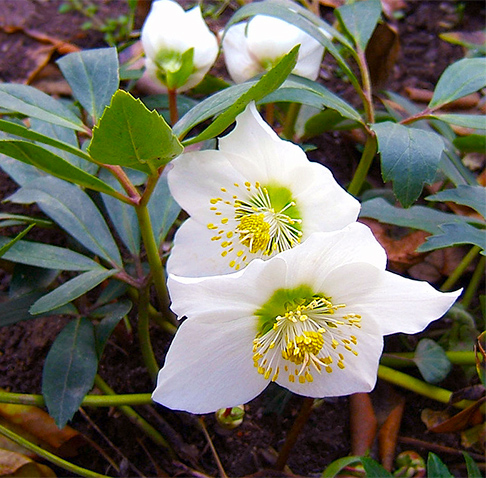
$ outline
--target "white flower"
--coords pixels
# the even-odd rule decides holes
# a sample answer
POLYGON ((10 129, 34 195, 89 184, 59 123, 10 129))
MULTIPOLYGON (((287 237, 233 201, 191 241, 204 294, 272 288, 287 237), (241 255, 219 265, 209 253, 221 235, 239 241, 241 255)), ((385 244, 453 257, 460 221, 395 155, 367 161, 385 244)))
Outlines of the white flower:
POLYGON ((376 380, 378 363, 383 347, 383 336, 398 332, 417 333, 446 312, 458 296, 460 292, 440 293, 427 283, 404 278, 385 270, 386 254, 367 227, 358 222, 339 231, 313 234, 306 242, 267 261, 255 260, 239 273, 203 278, 186 278, 170 276, 168 284, 174 312, 180 317, 188 317, 181 325, 168 352, 164 366, 159 373, 157 386, 153 394, 153 400, 173 409, 185 410, 194 413, 206 413, 247 402, 256 396, 272 381, 298 394, 313 397, 338 396, 373 390, 376 380))
POLYGON ((282 139, 262 120, 254 104, 250 104, 244 112, 237 117, 237 125, 231 133, 219 140, 219 149, 184 153, 173 162, 173 169, 168 172, 169 187, 175 199, 191 216, 178 230, 168 264, 169 273, 185 276, 205 276, 237 271, 255 258, 267 258, 303 242, 312 232, 337 230, 355 221, 360 209, 360 203, 339 186, 328 169, 317 163, 310 162, 300 147, 282 139))
POLYGON ((272 67, 295 46, 300 44, 300 48, 297 63, 293 71, 294 74, 314 80, 318 77, 321 62, 324 51, 324 47, 312 37, 295 26, 277 18, 263 15, 256 15, 247 23, 239 23, 229 28, 222 43, 226 65, 231 77, 236 83, 240 83, 268 70, 272 67))
POLYGON ((179 4, 170 0, 158 0, 153 2, 150 12, 142 28, 141 38, 146 57, 146 68, 149 75, 163 84, 164 90, 171 89, 177 89, 177 91, 185 91, 195 86, 201 81, 214 63, 218 53, 218 44, 215 35, 210 31, 203 18, 199 5, 186 12, 179 4))

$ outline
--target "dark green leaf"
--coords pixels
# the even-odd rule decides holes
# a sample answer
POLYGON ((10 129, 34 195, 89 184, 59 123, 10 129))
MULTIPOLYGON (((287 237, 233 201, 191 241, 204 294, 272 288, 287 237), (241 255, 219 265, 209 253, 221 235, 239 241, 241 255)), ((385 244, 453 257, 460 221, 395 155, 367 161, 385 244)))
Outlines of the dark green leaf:
POLYGON ((403 206, 408 207, 419 197, 425 184, 431 184, 435 179, 441 157, 444 150, 444 141, 438 134, 389 122, 385 122, 372 125, 377 136, 379 152, 381 156, 382 174, 385 181, 393 180, 393 191, 403 206))
POLYGON ((53 223, 51 221, 40 218, 31 217, 22 215, 5 213, 0 213, 0 221, 2 221, 1 226, 11 225, 30 224, 34 224, 38 226, 48 228, 53 226, 53 223), (9 222, 13 224, 5 224, 9 222))
POLYGON ((483 153, 486 151, 486 135, 471 134, 466 136, 454 138, 453 142, 454 146, 463 152, 468 153, 472 152, 483 153))
MULTIPOLYGON (((71 250, 47 244, 25 241, 19 241, 9 250, 4 253, 3 259, 18 263, 51 269, 78 271, 97 269, 102 269, 98 263, 87 257, 71 250)), ((0 237, 0 248, 9 243, 9 239, 5 237, 0 237)))
POLYGON ((467 468, 468 478, 483 478, 484 475, 480 472, 479 468, 475 462, 472 458, 468 453, 463 451, 463 455, 465 459, 467 468))
POLYGON ((99 324, 96 325, 95 329, 96 347, 99 360, 100 359, 106 344, 113 331, 122 318, 130 312, 132 305, 131 301, 123 301, 112 304, 108 304, 93 311, 92 315, 95 317, 103 317, 99 324))
MULTIPOLYGON (((376 198, 363 202, 360 217, 367 217, 375 219, 381 222, 395 225, 403 227, 408 227, 426 231, 432 234, 441 234, 440 226, 447 223, 457 222, 462 224, 468 222, 469 218, 449 213, 442 212, 428 207, 416 205, 406 209, 393 206, 385 200, 381 198, 376 198)), ((474 222, 479 225, 480 221, 474 222)))
POLYGON ((361 462, 365 470, 366 476, 370 478, 393 478, 393 475, 386 470, 378 463, 374 460, 370 458, 366 457, 361 457, 361 462))
POLYGON ((9 201, 22 204, 29 204, 36 202, 44 213, 63 228, 89 250, 103 258, 115 267, 121 267, 122 262, 119 250, 103 217, 98 209, 88 195, 78 187, 53 177, 46 176, 29 182, 8 198, 9 201))
POLYGON ((434 109, 486 87, 486 58, 466 58, 458 61, 447 67, 439 79, 432 98, 428 106, 434 109))
POLYGON ((4 256, 12 247, 13 246, 25 236, 35 225, 31 224, 15 237, 6 243, 2 245, 0 245, 0 257, 4 256))
POLYGON ((37 89, 27 85, 15 84, 0 84, 0 107, 9 110, 17 112, 30 117, 39 119, 62 126, 80 131, 85 131, 85 127, 79 118, 61 103, 53 98, 37 89))
POLYGON ((326 468, 321 474, 321 478, 333 478, 341 472, 345 468, 348 466, 358 464, 361 462, 361 458, 357 456, 345 456, 334 461, 329 465, 326 468))
POLYGON ((456 114, 435 114, 434 117, 444 122, 452 124, 469 128, 479 129, 486 130, 486 116, 480 115, 456 114))
POLYGON ((98 365, 93 324, 87 318, 79 318, 68 323, 55 340, 46 358, 42 380, 42 392, 49 412, 59 428, 63 428, 78 409, 82 401, 93 385, 98 365))
POLYGON ((457 245, 458 244, 471 244, 476 245, 481 248, 481 254, 485 255, 486 243, 486 229, 479 229, 469 224, 465 223, 461 224, 451 223, 440 226, 442 233, 431 236, 426 239, 426 242, 417 248, 417 252, 425 252, 433 250, 457 245))
POLYGON ((381 4, 380 0, 369 0, 365 2, 357 2, 350 4, 346 4, 334 10, 335 14, 345 29, 352 38, 357 46, 363 51, 365 50, 369 40, 381 16, 381 4))
POLYGON ((58 178, 101 192, 108 194, 114 194, 115 190, 111 187, 96 177, 89 174, 42 147, 29 142, 14 140, 0 140, 0 152, 13 158, 36 167, 58 178))
POLYGON ((450 201, 458 204, 467 206, 473 209, 486 218, 486 189, 482 186, 469 186, 464 185, 451 189, 447 189, 430 196, 426 197, 427 200, 432 201, 450 201))
MULTIPOLYGON (((222 132, 233 123, 237 115, 241 113, 250 102, 260 100, 271 92, 277 89, 284 81, 288 76, 296 64, 298 54, 299 46, 296 46, 286 55, 269 71, 261 77, 259 81, 252 85, 248 91, 244 93, 238 98, 233 97, 233 101, 232 105, 217 117, 210 126, 209 126, 201 133, 194 138, 183 143, 190 144, 207 140, 215 137, 222 132)), ((228 91, 227 89, 220 93, 224 93, 228 91)))
POLYGON ((106 279, 116 273, 116 270, 108 270, 101 268, 88 271, 66 282, 51 292, 41 298, 34 303, 29 312, 34 315, 40 314, 51 311, 72 301, 94 288, 106 279))
POLYGON ((442 462, 438 456, 433 453, 429 452, 427 463, 427 476, 431 478, 455 478, 449 471, 446 465, 442 462))
POLYGON ((124 91, 118 90, 113 97, 110 106, 106 108, 104 113, 98 125, 94 128, 92 140, 88 149, 89 154, 98 162, 108 164, 125 166, 149 173, 154 171, 180 154, 183 148, 163 118, 155 111, 149 111, 142 102, 124 91))
POLYGON ((435 384, 443 380, 447 376, 451 369, 451 363, 447 357, 442 347, 433 340, 429 339, 421 339, 418 344, 415 352, 414 361, 419 369, 423 377, 427 382, 435 384))
POLYGON ((74 96, 88 112, 95 122, 100 118, 103 113, 104 109, 110 102, 112 96, 118 88, 119 84, 118 68, 119 66, 116 48, 101 48, 99 49, 87 50, 71 53, 63 57, 56 62, 59 66, 64 76, 71 87, 74 96))
POLYGON ((55 280, 60 271, 56 270, 43 268, 18 263, 15 265, 9 287, 9 297, 12 298, 21 296, 35 291, 46 290, 49 285, 55 280))

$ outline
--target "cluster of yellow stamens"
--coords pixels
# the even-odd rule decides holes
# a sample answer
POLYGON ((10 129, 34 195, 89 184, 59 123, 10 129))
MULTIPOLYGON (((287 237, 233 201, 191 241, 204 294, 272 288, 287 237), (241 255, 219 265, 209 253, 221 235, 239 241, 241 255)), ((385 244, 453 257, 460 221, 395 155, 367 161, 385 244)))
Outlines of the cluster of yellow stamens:
POLYGON ((221 197, 210 198, 210 210, 214 213, 215 221, 206 226, 216 234, 210 239, 219 242, 222 248, 221 256, 228 259, 230 267, 236 270, 248 263, 248 253, 266 256, 286 250, 291 248, 299 242, 302 235, 300 218, 292 217, 291 211, 295 213, 296 204, 293 200, 289 200, 282 204, 275 206, 279 201, 272 200, 272 194, 270 188, 263 187, 257 182, 253 184, 247 182, 242 186, 235 182, 231 193, 225 188, 221 188, 221 197))
POLYGON ((320 374, 323 368, 327 373, 332 373, 335 363, 340 370, 345 368, 345 357, 343 353, 349 352, 357 357, 358 353, 353 347, 357 345, 357 337, 350 332, 353 327, 360 328, 361 316, 354 314, 342 314, 337 311, 344 308, 345 304, 333 305, 330 299, 323 296, 315 296, 310 299, 286 304, 284 314, 276 317, 271 328, 261 333, 254 339, 253 352, 253 359, 256 369, 266 378, 275 381, 282 371, 288 375, 288 380, 294 383, 296 379, 301 383, 312 382, 314 379, 310 371, 315 370, 320 374))

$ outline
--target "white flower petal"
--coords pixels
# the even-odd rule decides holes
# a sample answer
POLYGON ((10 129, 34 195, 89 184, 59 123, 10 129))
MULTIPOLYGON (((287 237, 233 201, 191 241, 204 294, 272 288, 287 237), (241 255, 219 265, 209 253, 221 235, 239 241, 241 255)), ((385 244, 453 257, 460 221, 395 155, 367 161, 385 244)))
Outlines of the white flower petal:
POLYGON ((165 365, 159 372, 157 386, 152 396, 153 400, 171 409, 187 411, 193 413, 209 413, 221 408, 233 407, 247 402, 256 396, 269 384, 260 374, 256 373, 252 359, 252 344, 256 331, 256 319, 247 317, 222 324, 201 323, 195 320, 188 319, 180 327, 166 357, 165 365))
POLYGON ((299 51, 298 60, 292 73, 315 81, 319 75, 321 63, 325 48, 312 38, 310 36, 312 42, 303 43, 299 51))
POLYGON ((251 315, 273 295, 275 284, 280 283, 285 286, 286 264, 277 257, 268 264, 264 261, 257 259, 253 260, 245 270, 236 273, 210 277, 195 278, 181 277, 169 275, 168 288, 172 302, 171 309, 180 317, 186 316, 192 319, 211 323, 215 322, 222 323, 251 315))

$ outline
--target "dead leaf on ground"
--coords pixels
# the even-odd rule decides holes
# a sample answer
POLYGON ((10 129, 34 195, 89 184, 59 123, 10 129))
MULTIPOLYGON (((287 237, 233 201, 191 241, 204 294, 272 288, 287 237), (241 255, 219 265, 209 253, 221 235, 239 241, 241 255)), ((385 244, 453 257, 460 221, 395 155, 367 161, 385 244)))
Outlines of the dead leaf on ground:
POLYGON ((398 438, 403 414, 405 406, 405 398, 400 396, 396 405, 391 411, 380 429, 378 436, 379 450, 380 460, 383 467, 388 471, 392 470, 394 463, 398 438))
POLYGON ((388 18, 393 20, 395 12, 405 9, 407 5, 406 4, 405 0, 381 0, 382 8, 384 15, 388 18))
MULTIPOLYGON (((445 105, 442 107, 443 109, 454 110, 470 109, 478 106, 481 99, 481 95, 476 92, 465 96, 445 105)), ((409 98, 413 101, 427 103, 429 103, 433 96, 433 91, 412 87, 406 87, 405 90, 409 98)))
POLYGON ((17 477, 29 477, 33 478, 42 477, 56 477, 56 475, 49 467, 35 462, 31 459, 21 454, 3 449, 0 449, 0 476, 17 477))
POLYGON ((360 456, 363 455, 371 449, 376 435, 378 425, 369 393, 357 393, 349 396, 350 412, 350 420, 351 440, 352 444, 351 451, 352 455, 360 456))

